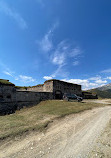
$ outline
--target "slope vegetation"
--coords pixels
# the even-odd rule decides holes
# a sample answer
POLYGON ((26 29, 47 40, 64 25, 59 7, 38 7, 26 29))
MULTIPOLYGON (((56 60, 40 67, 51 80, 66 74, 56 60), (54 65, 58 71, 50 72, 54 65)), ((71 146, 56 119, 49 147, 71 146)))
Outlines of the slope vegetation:
POLYGON ((99 98, 111 98, 111 89, 105 90, 101 90, 97 88, 96 89, 92 89, 88 91, 94 94, 97 94, 99 98))
POLYGON ((50 122, 55 118, 62 117, 73 113, 77 113, 81 112, 85 110, 92 109, 93 107, 104 106, 104 104, 101 104, 84 102, 78 103, 80 102, 71 102, 56 100, 50 100, 48 101, 43 101, 39 104, 36 106, 28 108, 21 109, 20 111, 16 111, 16 113, 9 115, 4 116, 0 116, 0 139, 2 139, 10 136, 12 137, 18 135, 22 135, 23 133, 35 130, 43 130, 48 124, 50 122))
POLYGON ((97 94, 99 96, 97 97, 104 98, 111 98, 111 83, 109 84, 108 84, 104 86, 93 89, 89 90, 88 91, 94 94, 97 94))

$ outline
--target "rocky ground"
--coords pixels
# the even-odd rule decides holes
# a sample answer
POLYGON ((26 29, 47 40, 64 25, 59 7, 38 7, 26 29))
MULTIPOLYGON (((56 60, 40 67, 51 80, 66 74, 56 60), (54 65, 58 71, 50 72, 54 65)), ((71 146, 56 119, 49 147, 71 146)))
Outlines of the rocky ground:
POLYGON ((99 158, 111 158, 111 119, 104 131, 103 133, 102 131, 102 133, 97 140, 95 145, 93 149, 89 154, 89 158, 96 158, 94 157, 99 158))

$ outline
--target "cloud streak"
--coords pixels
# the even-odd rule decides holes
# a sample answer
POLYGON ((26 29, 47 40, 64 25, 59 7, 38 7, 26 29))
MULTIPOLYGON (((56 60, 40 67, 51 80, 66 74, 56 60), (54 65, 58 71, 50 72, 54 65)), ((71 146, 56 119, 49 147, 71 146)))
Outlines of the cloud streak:
POLYGON ((111 69, 107 69, 102 71, 100 72, 102 73, 111 73, 111 69))
POLYGON ((13 72, 12 72, 9 70, 5 71, 3 71, 3 73, 9 76, 13 77, 13 72))
POLYGON ((17 80, 19 80, 25 83, 35 82, 37 80, 32 77, 23 75, 19 75, 16 79, 17 80))
POLYGON ((21 29, 26 29, 28 27, 26 22, 18 12, 17 12, 9 6, 6 2, 2 1, 0 1, 0 12, 1 12, 8 16, 17 22, 17 23, 21 29))
POLYGON ((79 61, 74 61, 73 64, 73 66, 78 66, 79 65, 79 61))
POLYGON ((42 52, 49 52, 53 47, 52 41, 51 38, 52 34, 51 29, 43 38, 40 42, 38 42, 40 49, 42 52))
POLYGON ((37 45, 38 44, 41 51, 46 53, 50 52, 53 48, 53 44, 52 40, 53 32, 58 26, 59 24, 57 21, 52 27, 44 36, 40 41, 36 41, 37 45))
POLYGON ((64 40, 62 41, 57 45, 55 49, 52 53, 50 60, 51 60, 52 64, 57 65, 58 67, 55 72, 50 76, 54 77, 62 75, 61 76, 61 77, 66 76, 69 74, 67 70, 66 72, 66 68, 64 72, 64 68, 67 64, 68 62, 68 58, 69 60, 71 57, 71 59, 76 57, 76 61, 73 62, 74 67, 75 66, 79 65, 80 62, 77 59, 79 54, 80 55, 82 53, 80 49, 78 47, 74 49, 71 45, 67 40, 64 40))
POLYGON ((67 52, 67 48, 65 42, 66 41, 64 41, 60 42, 57 46, 57 47, 53 53, 51 57, 51 62, 56 65, 65 65, 66 56, 67 52))
POLYGON ((61 75, 62 77, 67 75, 70 74, 66 70, 66 68, 64 72, 64 67, 67 65, 69 60, 71 59, 71 61, 72 63, 69 63, 74 65, 72 66, 78 66, 80 63, 78 58, 80 58, 80 54, 82 53, 81 49, 78 47, 73 45, 73 42, 71 42, 68 40, 63 40, 58 43, 55 45, 54 46, 53 41, 52 39, 54 30, 58 27, 59 23, 57 21, 49 30, 44 36, 41 40, 37 41, 36 41, 39 46, 39 49, 41 53, 45 53, 46 55, 46 56, 51 63, 56 66, 56 70, 50 75, 47 77, 52 77, 50 78, 56 77, 61 75), (74 60, 73 63, 72 60, 73 60, 74 60))
POLYGON ((72 57, 75 57, 81 54, 82 52, 79 47, 75 47, 77 48, 72 49, 69 55, 72 57))
POLYGON ((16 72, 11 71, 9 67, 6 65, 0 60, 0 67, 3 74, 13 77, 13 74, 16 72))
POLYGON ((45 80, 49 80, 53 78, 50 76, 45 76, 43 77, 45 80))
POLYGON ((36 82, 36 78, 35 80, 34 78, 30 76, 23 75, 19 74, 21 75, 15 75, 17 74, 13 71, 6 65, 0 60, 0 64, 1 72, 4 74, 9 77, 13 77, 11 78, 13 79, 20 82, 27 84, 28 83, 35 83, 36 84, 37 80, 36 82))

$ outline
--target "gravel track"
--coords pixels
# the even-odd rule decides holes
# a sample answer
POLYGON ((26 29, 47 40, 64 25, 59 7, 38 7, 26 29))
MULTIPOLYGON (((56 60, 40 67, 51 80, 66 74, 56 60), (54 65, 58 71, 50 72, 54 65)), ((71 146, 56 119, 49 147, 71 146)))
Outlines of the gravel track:
POLYGON ((73 114, 65 117, 65 118, 54 120, 49 126, 46 132, 42 133, 32 133, 21 139, 17 138, 14 139, 16 140, 4 141, 4 142, 0 144, 0 158, 42 158, 40 157, 47 158, 87 158, 89 153, 93 148, 97 139, 105 128, 107 124, 111 118, 111 107, 109 106, 104 106, 106 107, 96 108, 77 114, 73 114))

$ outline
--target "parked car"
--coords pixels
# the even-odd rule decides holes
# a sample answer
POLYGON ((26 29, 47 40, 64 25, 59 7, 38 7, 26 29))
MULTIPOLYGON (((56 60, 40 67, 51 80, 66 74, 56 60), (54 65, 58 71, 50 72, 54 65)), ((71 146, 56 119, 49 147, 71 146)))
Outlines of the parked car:
POLYGON ((82 97, 78 96, 75 94, 64 94, 63 97, 63 99, 68 101, 71 100, 78 100, 76 101, 80 102, 84 99, 82 97))

